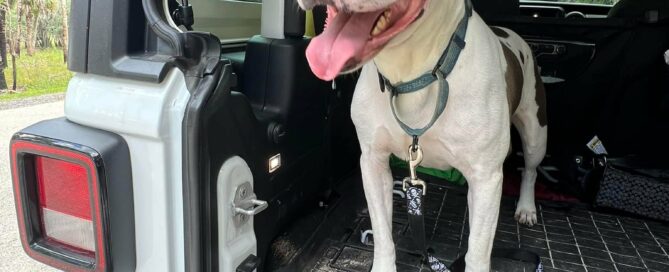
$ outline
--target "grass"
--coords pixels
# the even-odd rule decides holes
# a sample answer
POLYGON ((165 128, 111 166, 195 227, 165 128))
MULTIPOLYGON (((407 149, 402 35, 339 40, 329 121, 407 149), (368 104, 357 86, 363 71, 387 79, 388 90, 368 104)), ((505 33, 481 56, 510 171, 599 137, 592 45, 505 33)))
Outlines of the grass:
MULTIPOLYGON (((17 69, 17 82, 18 89, 23 91, 16 93, 0 93, 0 101, 4 101, 55 93, 64 92, 71 77, 72 73, 67 69, 67 65, 63 61, 63 56, 61 48, 49 48, 38 50, 32 57, 25 54, 26 50, 22 50, 22 55, 16 59, 17 69)), ((5 77, 10 88, 12 85, 12 69, 11 64, 4 71, 5 77)), ((12 59, 9 55, 7 59, 12 59)))

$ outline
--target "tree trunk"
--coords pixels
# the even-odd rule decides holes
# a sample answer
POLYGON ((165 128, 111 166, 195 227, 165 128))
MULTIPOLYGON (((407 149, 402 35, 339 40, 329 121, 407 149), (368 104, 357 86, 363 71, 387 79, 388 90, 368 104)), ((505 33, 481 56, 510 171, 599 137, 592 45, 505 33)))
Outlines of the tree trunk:
POLYGON ((15 55, 16 53, 16 56, 20 56, 21 52, 21 45, 23 44, 24 38, 22 34, 21 20, 23 15, 23 10, 24 10, 23 6, 22 1, 18 1, 18 3, 16 3, 17 7, 17 21, 18 25, 16 27, 16 32, 13 34, 16 34, 13 49, 12 49, 15 55))
POLYGON ((13 71, 12 75, 13 79, 12 90, 17 91, 17 69, 16 65, 15 54, 12 54, 11 58, 12 60, 12 67, 13 71))
POLYGON ((4 74, 4 70, 7 66, 7 53, 5 31, 5 17, 6 11, 4 6, 0 5, 0 90, 7 89, 7 84, 6 79, 4 74))
POLYGON ((1 4, 0 7, 0 71, 8 66, 7 61, 7 44, 5 27, 6 21, 5 23, 6 12, 5 8, 1 4))
POLYGON ((37 43, 38 39, 37 38, 39 25, 40 23, 40 17, 44 11, 42 11, 41 6, 39 11, 35 13, 33 13, 33 27, 32 36, 29 37, 32 45, 33 54, 34 53, 38 45, 37 43))
POLYGON ((6 90, 7 88, 7 83, 4 74, 4 68, 0 67, 0 90, 6 90))
POLYGON ((62 23, 63 32, 62 43, 64 62, 67 63, 68 59, 69 41, 69 37, 68 16, 68 11, 67 0, 61 0, 62 23))
POLYGON ((31 57, 35 52, 35 41, 34 37, 36 21, 37 15, 36 17, 33 11, 28 8, 25 12, 26 24, 26 37, 25 41, 27 54, 31 57))

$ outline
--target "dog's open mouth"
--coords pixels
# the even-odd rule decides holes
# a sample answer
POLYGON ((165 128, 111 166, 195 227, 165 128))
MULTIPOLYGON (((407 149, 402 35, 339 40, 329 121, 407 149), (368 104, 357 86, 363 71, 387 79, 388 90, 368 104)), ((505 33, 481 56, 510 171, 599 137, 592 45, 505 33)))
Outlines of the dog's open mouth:
POLYGON ((312 70, 316 76, 324 80, 332 80, 341 72, 354 68, 374 57, 391 39, 404 30, 421 15, 427 0, 398 0, 387 8, 372 12, 358 13, 339 12, 335 6, 328 6, 328 14, 327 25, 323 33, 312 40, 307 50, 307 58, 312 70))

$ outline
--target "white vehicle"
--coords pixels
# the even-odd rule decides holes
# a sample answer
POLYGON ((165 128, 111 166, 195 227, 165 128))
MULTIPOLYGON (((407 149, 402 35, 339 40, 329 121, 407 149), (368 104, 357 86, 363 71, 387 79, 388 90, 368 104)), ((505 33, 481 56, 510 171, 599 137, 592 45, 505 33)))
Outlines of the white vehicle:
MULTIPOLYGON (((66 92, 65 117, 37 123, 14 134, 10 147, 12 176, 21 238, 26 253, 36 260, 67 271, 367 271, 371 266, 371 231, 359 175, 359 149, 350 115, 350 103, 357 75, 345 75, 332 82, 319 81, 310 71, 303 52, 311 39, 304 32, 321 32, 326 11, 322 8, 306 14, 291 0, 164 0, 72 0, 71 12, 69 69, 75 73, 66 92)), ((616 6, 534 1, 530 2, 478 0, 474 7, 489 23, 507 26, 524 36, 535 50, 548 91, 550 163, 558 167, 546 168, 552 180, 570 180, 569 166, 575 155, 584 154, 585 141, 597 133, 610 151, 617 154, 668 153, 667 130, 668 99, 669 73, 662 55, 669 47, 666 6, 616 6), (638 49, 634 66, 626 53, 638 49), (633 74, 627 67, 645 74, 633 74)), ((572 202, 566 210, 540 201, 540 222, 534 228, 518 227, 512 217, 514 203, 503 204, 496 244, 531 249, 541 256, 545 271, 599 269, 615 271, 627 267, 650 271, 669 271, 669 229, 665 223, 640 220, 645 236, 617 236, 635 247, 596 247, 613 243, 597 223, 614 217, 624 229, 628 218, 624 215, 607 215, 572 202), (598 253, 582 249, 583 239, 591 240, 598 253), (644 255, 642 244, 658 251, 644 255), (579 221, 584 213, 590 216, 587 223, 579 221)), ((430 241, 449 263, 467 251, 466 189, 432 178, 427 181, 435 184, 434 195, 428 195, 430 241)), ((398 271, 420 271, 421 263, 411 248, 399 192, 394 223, 398 248, 398 271)), ((523 265, 509 261, 495 269, 522 269, 523 265)))

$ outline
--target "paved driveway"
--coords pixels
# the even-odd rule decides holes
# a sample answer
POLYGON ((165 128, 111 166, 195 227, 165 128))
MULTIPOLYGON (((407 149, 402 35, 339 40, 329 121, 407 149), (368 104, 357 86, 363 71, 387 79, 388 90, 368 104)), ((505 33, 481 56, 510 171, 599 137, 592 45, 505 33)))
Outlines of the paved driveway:
POLYGON ((9 171, 9 163, 8 146, 11 136, 17 131, 25 127, 38 121, 63 116, 63 101, 49 103, 29 106, 21 106, 17 108, 0 110, 0 271, 56 271, 35 261, 34 261, 25 254, 21 246, 19 239, 12 188, 9 171))

